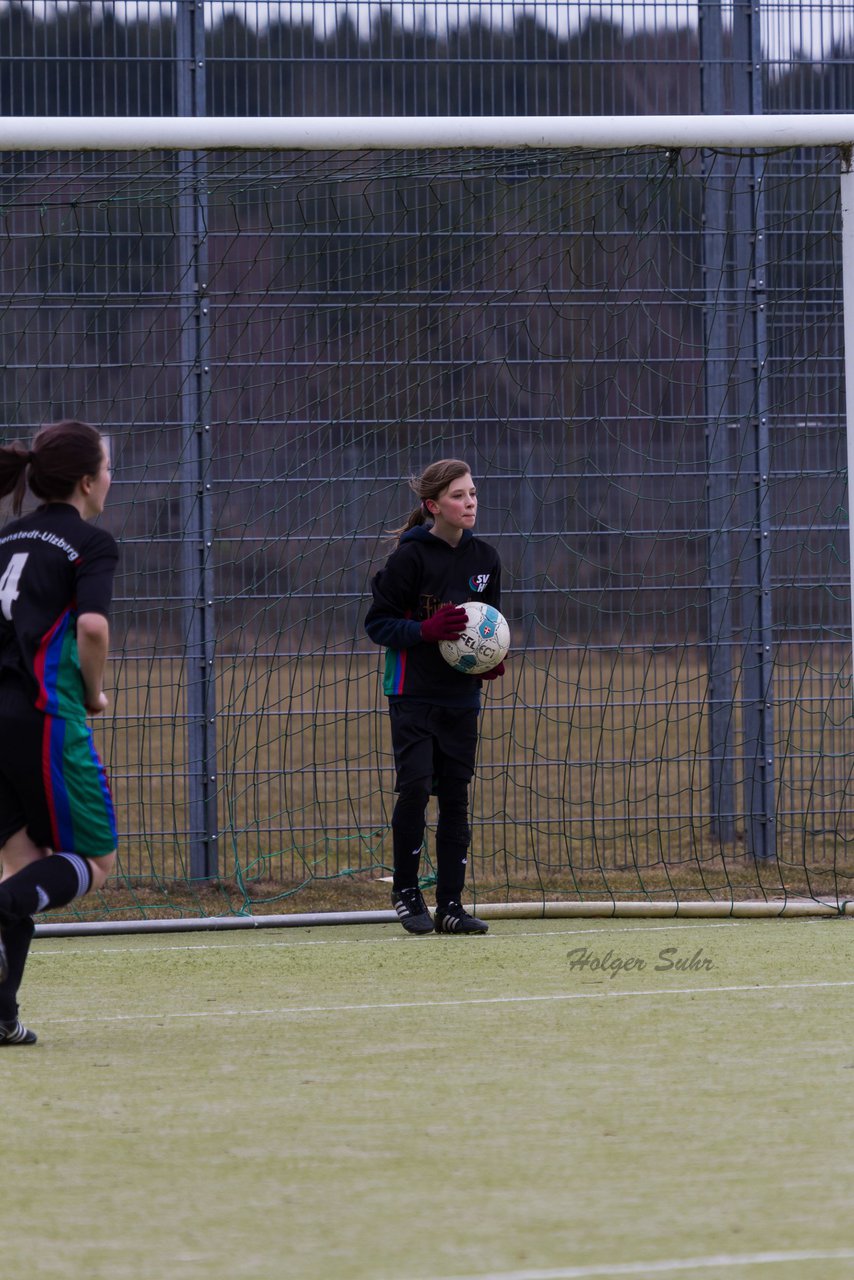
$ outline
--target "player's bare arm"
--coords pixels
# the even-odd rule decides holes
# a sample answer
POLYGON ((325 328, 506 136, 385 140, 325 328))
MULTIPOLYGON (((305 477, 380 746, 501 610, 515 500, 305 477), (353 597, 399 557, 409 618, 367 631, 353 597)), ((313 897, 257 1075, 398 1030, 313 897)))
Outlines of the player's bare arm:
POLYGON ((77 619, 77 641, 80 666, 85 688, 85 703, 87 711, 94 715, 101 713, 107 707, 107 698, 102 687, 109 647, 109 623, 103 615, 92 613, 84 613, 77 619))

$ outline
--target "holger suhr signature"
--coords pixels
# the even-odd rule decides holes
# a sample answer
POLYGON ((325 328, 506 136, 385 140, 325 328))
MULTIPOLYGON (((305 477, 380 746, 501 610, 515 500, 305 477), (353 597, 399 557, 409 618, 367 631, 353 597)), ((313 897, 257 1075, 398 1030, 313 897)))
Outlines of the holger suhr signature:
POLYGON ((567 954, 570 969, 603 974, 612 980, 620 974, 649 970, 653 972, 698 972, 709 971, 714 968, 714 961, 704 954, 702 947, 689 954, 676 947, 668 947, 660 950, 653 961, 637 955, 624 955, 611 949, 604 952, 597 952, 585 946, 579 946, 569 950, 567 954))

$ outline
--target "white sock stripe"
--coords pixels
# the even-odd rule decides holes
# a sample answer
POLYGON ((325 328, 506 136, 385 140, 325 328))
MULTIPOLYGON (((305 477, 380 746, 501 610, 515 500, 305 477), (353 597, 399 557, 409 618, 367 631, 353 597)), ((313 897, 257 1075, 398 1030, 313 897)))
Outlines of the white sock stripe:
POLYGON ((68 852, 60 852, 56 856, 61 857, 68 861, 74 868, 77 874, 78 880, 78 887, 77 896, 82 896, 86 894, 91 884, 91 872, 87 860, 81 856, 68 852))

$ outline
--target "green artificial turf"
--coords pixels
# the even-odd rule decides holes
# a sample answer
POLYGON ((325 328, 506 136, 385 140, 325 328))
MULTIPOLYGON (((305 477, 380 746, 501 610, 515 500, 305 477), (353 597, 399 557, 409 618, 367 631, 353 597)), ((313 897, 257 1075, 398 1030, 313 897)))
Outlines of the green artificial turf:
POLYGON ((22 1018, 39 1032, 39 1045, 1 1050, 3 1267, 6 1275, 102 1280, 163 1276, 171 1280, 366 1280, 609 1275, 842 1280, 854 1272, 852 1097, 854 1090, 852 921, 526 921, 493 923, 488 938, 410 938, 394 925, 35 940, 22 997, 22 1018))

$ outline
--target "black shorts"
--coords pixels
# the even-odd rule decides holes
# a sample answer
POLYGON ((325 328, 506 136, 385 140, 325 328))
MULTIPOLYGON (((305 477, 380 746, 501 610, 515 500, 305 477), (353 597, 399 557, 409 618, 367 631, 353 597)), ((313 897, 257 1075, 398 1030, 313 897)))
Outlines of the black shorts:
POLYGON ((61 719, 36 710, 24 692, 10 689, 7 682, 0 693, 0 845, 23 828, 37 846, 94 857, 104 856, 116 848, 117 840, 114 808, 106 773, 95 749, 91 733, 85 720, 61 719))
POLYGON ((400 790, 402 785, 426 778, 434 790, 436 780, 443 778, 470 780, 474 772, 478 733, 479 708, 473 707, 444 707, 407 699, 389 702, 393 749, 397 776, 396 790, 400 790))

